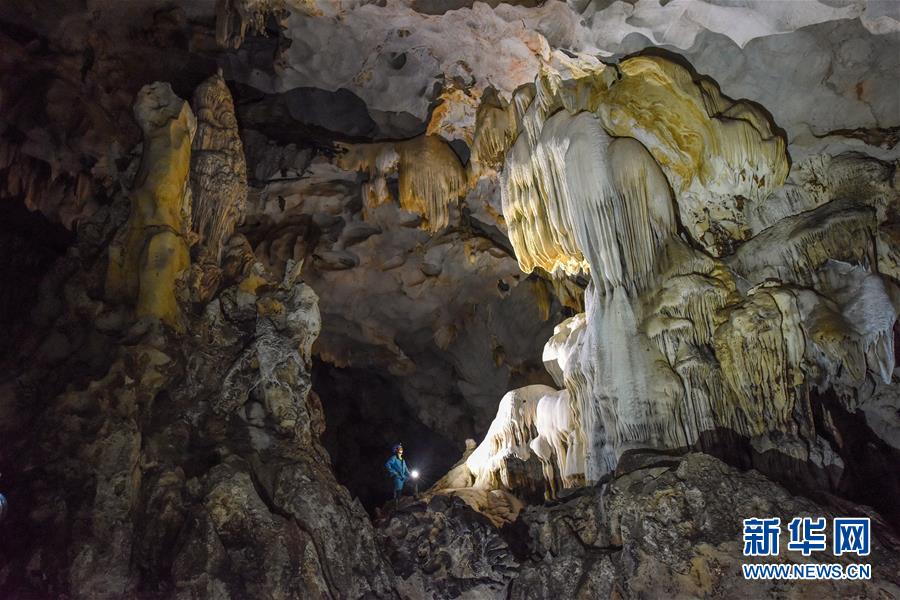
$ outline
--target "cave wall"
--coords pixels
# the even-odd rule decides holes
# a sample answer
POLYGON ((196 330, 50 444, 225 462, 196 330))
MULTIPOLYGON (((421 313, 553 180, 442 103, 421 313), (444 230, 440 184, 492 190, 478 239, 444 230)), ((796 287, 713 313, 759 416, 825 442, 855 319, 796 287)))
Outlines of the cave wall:
POLYGON ((0 482, 12 508, 2 532, 23 543, 0 547, 0 595, 12 597, 420 597, 433 591, 447 596, 548 597, 555 590, 620 597, 776 593, 772 588, 735 588, 716 576, 740 562, 733 515, 749 509, 721 489, 765 490, 765 510, 868 514, 878 523, 878 565, 889 574, 857 590, 866 598, 894 592, 897 440, 896 319, 898 180, 898 16, 890 3, 534 2, 287 2, 55 3, 53 10, 14 0, 0 7, 0 193, 5 219, 7 336, 0 359, 0 482), (377 505, 386 450, 398 435, 438 485, 375 527, 365 512, 377 505), (703 450, 766 475, 744 474, 691 450, 703 450), (589 533, 572 537, 572 521, 589 533))
POLYGON ((496 397, 514 384, 549 380, 540 363, 540 342, 563 309, 546 281, 524 276, 498 236, 464 207, 453 207, 453 224, 432 235, 423 225, 422 217, 388 202, 367 213, 360 202, 366 183, 353 171, 340 168, 340 161, 314 148, 278 144, 253 131, 243 133, 252 180, 246 220, 238 229, 248 237, 262 263, 277 274, 289 258, 303 264, 304 277, 322 298, 323 330, 314 350, 320 358, 339 368, 380 369, 399 379, 403 401, 422 423, 444 435, 471 437, 482 433, 492 417, 496 397))
POLYGON ((282 278, 271 279, 256 261, 244 237, 229 239, 214 301, 192 304, 191 283, 210 279, 186 275, 205 266, 142 258, 124 271, 137 280, 125 296, 109 285, 112 254, 153 251, 158 235, 186 245, 191 197, 188 184, 193 116, 190 104, 177 98, 166 84, 144 87, 135 106, 146 136, 159 136, 145 145, 132 196, 122 195, 92 216, 69 253, 58 261, 39 292, 33 329, 21 331, 21 349, 31 355, 4 358, 17 366, 17 379, 3 382, 3 443, 0 465, 11 509, 3 534, 20 543, 3 546, 0 589, 5 597, 59 596, 97 598, 181 596, 254 597, 296 597, 297 593, 355 597, 391 589, 391 573, 376 549, 373 531, 361 506, 336 481, 319 437, 325 426, 321 406, 310 392, 311 345, 321 329, 317 297, 290 267, 282 278), (161 312, 143 310, 145 298, 160 298, 159 292, 172 294, 161 312), (149 173, 154 175, 148 192, 141 191, 149 173), (300 573, 293 567, 299 560, 307 565, 300 573))
POLYGON ((741 463, 741 439, 749 443, 752 465, 808 491, 866 489, 867 499, 890 515, 895 511, 884 494, 897 485, 896 476, 884 468, 859 464, 853 442, 836 432, 831 411, 860 413, 867 424, 850 436, 890 457, 897 445, 880 420, 895 405, 881 389, 893 389, 898 289, 892 247, 892 212, 898 197, 894 164, 844 148, 814 144, 816 156, 804 139, 791 140, 760 104, 726 98, 714 81, 675 56, 657 50, 607 65, 593 58, 557 53, 535 82, 516 91, 508 109, 515 119, 501 176, 505 225, 522 270, 540 269, 557 276, 590 273, 584 312, 560 324, 544 349, 545 364, 569 399, 561 403, 558 392, 525 387, 504 397, 486 439, 466 460, 464 471, 439 484, 439 489, 514 489, 506 471, 536 455, 541 460, 548 494, 610 477, 623 453, 633 449, 681 450, 700 447, 741 463), (791 164, 788 151, 796 146, 804 161, 791 164), (811 171, 821 173, 834 187, 825 189, 811 171), (870 473, 865 484, 852 471, 870 473))

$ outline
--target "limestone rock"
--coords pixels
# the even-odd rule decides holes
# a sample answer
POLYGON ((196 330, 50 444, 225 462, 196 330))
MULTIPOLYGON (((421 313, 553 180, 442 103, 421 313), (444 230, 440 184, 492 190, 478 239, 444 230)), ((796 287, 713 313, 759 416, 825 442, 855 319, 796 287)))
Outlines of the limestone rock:
POLYGON ((180 3, 55 1, 52 11, 28 0, 0 3, 0 239, 6 352, 0 352, 0 469, 10 508, 0 546, 0 597, 130 598, 713 597, 898 595, 895 525, 900 523, 896 360, 900 223, 897 73, 900 69, 900 14, 890 1, 422 0, 226 0, 180 3), (874 580, 865 583, 755 584, 740 579, 739 518, 752 515, 871 515, 875 524, 874 580), (418 502, 405 503, 376 529, 336 474, 371 508, 382 491, 381 452, 401 436, 429 480, 450 464, 463 438, 487 435, 418 502), (192 141, 191 110, 157 79, 194 98, 199 131, 192 141), (763 473, 742 472, 696 450, 763 473), (783 482, 817 500, 790 494, 772 481, 783 482))
POLYGON ((5 531, 23 541, 15 550, 0 548, 0 596, 64 596, 91 600, 143 595, 168 598, 216 597, 225 598, 396 597, 393 571, 375 540, 375 532, 362 507, 337 483, 319 439, 324 427, 321 403, 310 391, 311 346, 321 327, 316 295, 299 279, 296 264, 288 264, 280 282, 244 254, 246 241, 236 235, 226 249, 225 269, 231 284, 198 313, 187 312, 185 335, 152 325, 102 333, 80 311, 107 311, 103 302, 88 299, 85 286, 106 268, 101 254, 74 270, 65 282, 49 282, 45 294, 61 295, 55 286, 68 285, 57 320, 47 325, 46 338, 66 330, 73 339, 98 338, 93 344, 70 344, 56 360, 64 367, 50 380, 38 361, 21 375, 30 386, 0 393, 1 410, 24 402, 30 408, 22 417, 40 425, 39 439, 32 440, 29 428, 5 437, 10 448, 30 447, 8 492, 18 507, 20 498, 30 498, 30 510, 18 510, 3 524, 5 531), (26 403, 26 388, 47 400, 26 403))
MULTIPOLYGON (((808 397, 813 386, 837 389, 850 408, 870 377, 889 381, 894 364, 893 329, 898 313, 893 282, 876 270, 878 215, 891 193, 882 176, 868 186, 864 203, 835 198, 806 213, 787 217, 752 237, 750 204, 762 203, 788 173, 784 145, 772 132, 777 128, 755 107, 725 99, 712 84, 657 56, 623 60, 616 70, 585 58, 554 56, 555 64, 538 78, 533 89, 519 90, 519 134, 508 150, 503 173, 503 206, 510 239, 523 271, 540 267, 556 273, 590 273, 584 316, 561 325, 544 350, 551 374, 569 390, 572 430, 556 452, 556 470, 597 482, 612 470, 623 452, 636 448, 678 449, 698 444, 702 434, 725 428, 758 444, 769 435, 785 435, 784 452, 816 468, 813 449, 820 445, 808 397), (698 139, 706 139, 699 154, 689 148, 698 139), (716 216, 711 206, 732 211, 716 216), (701 204, 704 224, 694 218, 701 204), (708 232, 724 235, 713 244, 708 232), (856 289, 853 304, 845 290, 856 289), (727 179, 740 172, 740 184, 727 179), (681 107, 666 117, 667 107, 681 107), (670 101, 649 100, 670 95, 670 101)), ((496 443, 486 439, 481 451, 497 461, 524 441, 496 443)), ((801 187, 795 196, 815 203, 815 190, 801 187)), ((541 434, 530 430, 524 440, 540 448, 541 434)), ((557 476, 548 470, 544 479, 553 483, 557 476)), ((507 421, 502 402, 497 418, 507 421)))
MULTIPOLYGON (((483 539, 481 550, 467 554, 480 559, 471 563, 471 572, 487 584, 478 590, 481 598, 541 599, 554 597, 581 598, 703 597, 708 598, 765 597, 776 595, 789 583, 745 580, 741 574, 741 564, 764 561, 743 556, 742 519, 747 516, 779 517, 782 523, 779 562, 798 564, 821 561, 787 549, 787 524, 795 517, 873 515, 872 564, 873 579, 853 585, 853 592, 863 598, 890 597, 898 592, 897 574, 900 563, 895 535, 867 507, 847 504, 821 504, 792 494, 753 471, 742 473, 705 454, 690 454, 680 457, 648 454, 630 470, 602 485, 583 488, 552 505, 526 507, 514 524, 498 529, 477 520, 459 500, 435 496, 427 505, 419 503, 399 510, 380 526, 402 577, 415 597, 465 598, 470 583, 456 575, 460 549, 475 539, 483 539), (448 538, 444 532, 461 528, 466 533, 448 538), (440 563, 426 562, 426 557, 440 557, 440 563)), ((846 581, 803 582, 803 591, 830 597, 848 589, 846 581)), ((845 565, 857 559, 846 555, 836 558, 828 555, 828 561, 845 565)))
POLYGON ((561 486, 572 487, 576 481, 583 482, 584 475, 583 452, 579 446, 579 433, 575 423, 568 392, 564 389, 560 392, 546 385, 532 385, 509 392, 501 400, 497 415, 484 439, 457 468, 460 474, 450 479, 439 481, 432 490, 444 493, 453 493, 471 502, 478 494, 473 495, 458 488, 472 488, 489 497, 491 491, 502 490, 522 497, 555 498, 561 486), (534 462, 541 464, 541 474, 535 473, 534 462))
POLYGON ((461 598, 472 597, 487 598, 502 597, 510 579, 515 576, 518 565, 507 543, 487 518, 472 509, 458 497, 438 495, 426 503, 414 503, 395 512, 379 526, 379 536, 397 575, 401 594, 407 598, 461 598))
POLYGON ((219 45, 237 48, 241 45, 246 34, 250 31, 259 33, 265 30, 266 20, 272 15, 283 13, 286 9, 284 0, 221 0, 216 2, 215 13, 216 20, 215 35, 216 41, 219 45))
POLYGON ((134 303, 137 316, 153 317, 175 328, 183 328, 179 300, 176 296, 176 284, 190 264, 186 239, 191 208, 187 188, 191 151, 191 142, 196 129, 196 122, 189 105, 177 97, 167 83, 156 83, 142 88, 135 105, 135 116, 145 136, 140 169, 136 177, 131 195, 131 215, 110 248, 106 288, 107 297, 114 301, 134 303))
POLYGON ((220 260, 223 245, 232 234, 235 226, 242 219, 245 208, 247 193, 247 170, 235 117, 232 97, 221 74, 212 76, 195 90, 193 104, 198 123, 191 156, 192 227, 208 250, 212 260, 216 263, 220 260))
POLYGON ((341 157, 340 164, 347 169, 368 171, 370 180, 363 190, 364 215, 391 200, 386 178, 390 174, 396 173, 399 187, 399 204, 403 209, 424 216, 424 227, 437 232, 448 225, 451 205, 466 191, 467 179, 464 169, 448 144, 433 135, 423 135, 410 140, 393 144, 377 144, 347 147, 345 155, 341 157))

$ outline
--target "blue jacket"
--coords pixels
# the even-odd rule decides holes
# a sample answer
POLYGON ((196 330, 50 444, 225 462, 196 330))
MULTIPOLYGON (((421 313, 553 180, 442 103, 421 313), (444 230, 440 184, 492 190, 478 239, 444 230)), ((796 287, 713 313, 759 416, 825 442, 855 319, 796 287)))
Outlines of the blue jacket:
POLYGON ((392 478, 394 478, 395 486, 398 482, 401 486, 411 476, 405 460, 399 457, 395 454, 390 457, 385 464, 385 467, 392 478))

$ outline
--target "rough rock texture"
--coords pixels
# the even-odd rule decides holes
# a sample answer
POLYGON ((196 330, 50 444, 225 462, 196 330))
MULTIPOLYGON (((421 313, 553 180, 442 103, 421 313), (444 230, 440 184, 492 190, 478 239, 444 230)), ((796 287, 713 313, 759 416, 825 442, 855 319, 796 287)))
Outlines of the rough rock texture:
POLYGON ((131 193, 131 208, 128 220, 111 244, 106 282, 106 294, 112 302, 128 302, 134 304, 137 316, 154 318, 176 328, 183 328, 177 295, 181 277, 189 265, 187 233, 189 226, 191 206, 187 191, 192 139, 196 130, 196 121, 188 103, 177 97, 168 84, 156 83, 141 89, 135 105, 135 116, 143 132, 143 149, 141 163, 131 193))
POLYGON ((223 245, 243 217, 247 195, 247 170, 230 91, 220 73, 199 85, 192 100, 198 123, 192 152, 191 185, 193 200, 192 227, 200 236, 214 262, 220 261, 223 245))
MULTIPOLYGON (((353 297, 372 286, 362 246, 347 248, 377 229, 391 237, 402 235, 395 224, 359 223, 357 206, 345 240, 332 239, 343 226, 333 211, 298 207, 292 195, 310 196, 308 182, 345 196, 345 206, 362 197, 362 216, 369 216, 369 201, 394 197, 426 218, 425 226, 474 227, 493 253, 508 251, 495 171, 515 133, 515 92, 559 61, 561 49, 569 58, 614 60, 652 45, 675 50, 687 57, 699 76, 708 76, 701 95, 678 107, 707 102, 702 108, 730 129, 773 122, 784 131, 768 131, 770 146, 785 140, 794 165, 787 183, 764 203, 744 194, 722 195, 733 184, 750 192, 770 189, 774 181, 753 182, 763 174, 714 164, 697 165, 690 150, 684 153, 697 177, 670 177, 675 192, 689 197, 691 182, 722 176, 717 193, 693 196, 680 215, 698 242, 718 253, 783 218, 812 208, 829 195, 782 193, 790 188, 813 187, 829 190, 869 177, 874 160, 896 161, 897 106, 893 76, 897 69, 898 17, 889 2, 822 3, 634 2, 428 2, 396 0, 378 3, 230 1, 161 9, 152 1, 88 11, 67 3, 46 14, 17 0, 0 13, 11 30, 4 43, 3 152, 8 194, 70 226, 110 198, 128 175, 119 169, 139 136, 126 111, 134 92, 153 78, 172 79, 180 95, 186 96, 219 65, 237 95, 237 111, 250 155, 249 131, 294 147, 295 162, 270 149, 258 153, 270 161, 262 174, 251 165, 250 225, 273 216, 278 228, 249 236, 257 252, 279 272, 287 255, 316 254, 308 268, 328 312, 332 300, 353 297), (306 164, 309 159, 328 157, 335 140, 395 149, 369 158, 362 183, 356 176, 306 164), (428 168, 402 168, 419 151, 428 168), (841 164, 841 181, 827 180, 833 163, 841 164), (454 152, 468 179, 463 190, 454 152), (278 205, 289 224, 271 214, 278 205), (849 150, 862 153, 852 161, 844 160, 849 150), (730 106, 725 97, 749 99, 730 106), (315 216, 315 228, 299 214, 315 216), (462 219, 454 213, 459 195, 462 219), (264 206, 252 201, 257 190, 264 206)), ((325 319, 322 355, 339 366, 390 368, 403 374, 404 399, 423 418, 443 428, 417 398, 431 396, 460 414, 448 420, 471 436, 487 427, 498 397, 518 385, 550 382, 534 368, 533 352, 562 316, 554 306, 541 332, 501 332, 485 309, 474 319, 466 318, 494 285, 516 289, 507 260, 478 271, 482 294, 443 310, 444 286, 418 286, 418 280, 439 269, 430 256, 421 273, 410 271, 392 291, 422 302, 421 317, 408 327, 391 311, 381 311, 380 293, 351 316, 343 305, 325 319), (463 350, 443 348, 459 331, 495 329, 463 350), (468 360, 489 353, 508 362, 497 372, 468 360), (439 343, 424 339, 434 311, 442 311, 432 332, 439 343), (358 342, 359 354, 349 361, 347 346, 358 342), (409 356, 423 356, 414 374, 409 356), (512 337, 525 352, 512 352, 512 337)), ((891 227, 878 227, 880 271, 890 274, 891 227)), ((204 269, 205 280, 192 273, 191 295, 206 302, 215 278, 214 269, 204 269)), ((644 140, 649 151, 679 162, 668 143, 644 140)), ((537 302, 504 303, 504 313, 526 314, 537 302)), ((394 250, 378 267, 399 264, 405 252, 394 250)), ((560 302, 581 311, 583 302, 561 297, 560 302)), ((623 65, 621 89, 634 79, 623 65)), ((443 238, 453 243, 469 236, 455 234, 443 238)), ((401 213, 400 226, 416 219, 401 213)), ((878 221, 890 223, 890 210, 878 221)))
POLYGON ((3 126, 17 135, 5 135, 0 163, 10 174, 3 197, 26 197, 28 204, 69 225, 96 208, 99 198, 117 183, 115 162, 128 152, 139 134, 125 112, 135 92, 145 83, 179 77, 178 93, 188 93, 220 65, 228 81, 239 81, 256 90, 244 110, 262 106, 255 120, 273 133, 330 131, 335 136, 405 139, 426 132, 459 142, 475 137, 476 115, 486 105, 507 104, 518 87, 530 82, 558 48, 571 53, 617 58, 651 47, 664 47, 686 57, 698 72, 713 78, 729 96, 760 102, 786 132, 795 162, 823 150, 832 156, 851 148, 887 160, 897 159, 894 74, 897 70, 900 18, 893 2, 752 2, 748 3, 641 0, 637 2, 441 2, 394 0, 379 3, 314 0, 299 2, 240 0, 186 3, 175 8, 150 0, 88 11, 81 4, 62 1, 57 11, 43 11, 29 2, 14 0, 4 5, 0 16, 9 26, 3 37, 3 126), (437 120, 428 111, 435 102, 441 106, 437 120))
MULTIPOLYGON (((350 4, 329 0, 299 3, 281 22, 284 36, 293 42, 285 47, 279 67, 268 73, 255 69, 251 50, 230 58, 229 69, 236 78, 273 93, 285 93, 298 88, 347 89, 363 100, 384 136, 405 137, 419 133, 411 123, 426 121, 428 106, 442 95, 442 86, 451 82, 468 91, 461 105, 477 101, 491 87, 507 100, 518 86, 530 82, 553 48, 601 56, 622 55, 653 45, 703 57, 705 70, 718 80, 744 80, 748 90, 766 86, 770 104, 809 124, 804 106, 816 106, 816 113, 832 111, 830 106, 852 107, 852 120, 880 120, 892 110, 882 93, 872 114, 845 79, 874 50, 888 56, 890 47, 896 48, 900 17, 892 3, 855 1, 836 6, 826 2, 748 3, 641 0, 637 2, 610 2, 574 0, 533 5, 529 2, 443 3, 435 16, 418 0, 393 0, 380 4, 350 4), (808 34, 810 30, 835 32, 831 46, 808 34), (359 52, 342 52, 329 42, 334 39, 344 40, 359 52), (765 59, 772 55, 788 54, 788 65, 765 59), (813 88, 818 102, 797 101, 813 88), (815 86, 823 75, 836 85, 815 86), (810 50, 819 55, 810 69, 810 50), (780 73, 790 73, 779 86, 780 73), (467 45, 454 43, 465 38, 467 45)), ((890 84, 890 65, 880 65, 871 72, 864 87, 885 92, 890 84)), ((752 98, 757 94, 741 91, 736 97, 752 98)))
MULTIPOLYGON (((872 564, 873 578, 863 582, 756 582, 743 579, 740 564, 760 560, 742 557, 742 515, 778 516, 784 524, 797 516, 875 515, 867 508, 825 498, 824 505, 792 494, 754 471, 742 473, 703 453, 677 457, 648 453, 629 456, 627 469, 607 483, 581 489, 553 505, 527 507, 516 522, 499 530, 455 498, 439 497, 401 509, 378 527, 404 588, 415 598, 716 598, 801 596, 834 597, 850 594, 860 598, 892 598, 900 594, 900 542, 876 516, 873 522, 873 550, 865 560, 872 564)), ((783 550, 778 561, 790 563, 822 562, 815 554, 806 559, 798 552, 783 550)), ((825 562, 849 563, 855 558, 829 556, 825 562)), ((780 543, 784 550, 788 540, 785 526, 780 543)))
POLYGON ((0 360, 0 470, 11 507, 0 544, 0 597, 576 597, 897 596, 896 544, 880 517, 900 524, 896 352, 900 226, 898 204, 900 21, 896 3, 880 1, 582 0, 388 0, 54 1, 7 0, 0 7, 0 236, 4 338, 0 360), (739 519, 750 514, 790 516, 822 510, 831 515, 869 513, 876 519, 875 581, 857 585, 751 586, 736 576, 739 519), (376 499, 384 448, 402 435, 432 481, 469 438, 482 437, 420 503, 406 505, 375 534, 359 503, 337 483, 321 441, 323 414, 333 421, 325 438, 342 479, 376 499), (678 453, 700 449, 765 474, 741 473, 706 456, 640 458, 646 447, 678 453), (770 478, 817 498, 822 507, 785 493, 770 478), (200 123, 192 143, 191 111, 200 123))
POLYGON ((479 598, 502 597, 510 578, 516 571, 517 563, 507 543, 487 518, 456 497, 439 495, 434 497, 428 503, 416 503, 399 508, 379 528, 379 538, 398 576, 398 587, 406 598, 479 598))
POLYGON ((327 426, 322 438, 323 445, 328 451, 337 479, 345 485, 370 513, 374 513, 392 497, 392 490, 385 480, 385 473, 377 466, 386 459, 385 450, 400 441, 404 446, 412 467, 420 472, 423 484, 422 491, 432 481, 451 468, 458 457, 458 440, 449 434, 443 435, 419 420, 403 400, 403 391, 397 378, 376 368, 363 369, 350 367, 338 368, 317 359, 312 368, 312 386, 322 401, 327 426))
POLYGON ((131 183, 132 174, 126 171, 142 133, 131 112, 135 96, 142 87, 155 81, 170 81, 178 95, 188 98, 196 85, 215 71, 215 62, 204 50, 215 45, 214 37, 193 19, 201 18, 194 6, 154 6, 152 2, 109 4, 88 11, 83 3, 60 2, 51 10, 30 2, 15 0, 0 7, 0 81, 2 109, 0 119, 0 197, 7 201, 23 201, 32 210, 40 210, 51 220, 72 229, 131 183))
MULTIPOLYGON (((549 451, 540 424, 501 405, 487 438, 468 460, 472 487, 516 490, 501 482, 509 454, 526 462, 532 450, 552 466, 544 473, 550 489, 598 481, 614 469, 621 453, 634 448, 705 448, 721 431, 747 439, 757 452, 779 452, 817 472, 831 472, 821 486, 835 491, 844 470, 854 472, 849 445, 816 417, 818 392, 834 390, 843 409, 853 412, 878 384, 892 384, 898 292, 890 251, 879 256, 879 246, 892 247, 886 207, 895 206, 900 196, 876 158, 833 158, 835 190, 823 194, 810 179, 779 189, 787 174, 785 147, 765 113, 750 104, 725 99, 714 85, 667 58, 648 56, 625 59, 614 69, 595 61, 558 55, 533 85, 515 93, 518 134, 508 151, 502 174, 504 214, 510 240, 524 271, 540 267, 552 273, 590 273, 584 313, 561 323, 545 348, 544 360, 571 402, 559 411, 548 408, 557 398, 548 392, 534 406, 546 405, 564 439, 549 451), (772 196, 782 218, 753 235, 752 222, 772 196)), ((897 477, 887 468, 874 478, 893 490, 897 477)), ((893 515, 892 505, 876 492, 869 500, 893 515)), ((872 442, 882 442, 871 429, 860 433, 872 442)))
MULTIPOLYGON (((539 364, 540 340, 551 333, 553 320, 562 318, 561 305, 551 295, 546 281, 522 275, 493 219, 471 212, 485 200, 474 192, 462 205, 450 208, 451 224, 434 234, 422 227, 422 218, 392 202, 367 208, 364 189, 370 183, 360 182, 354 173, 341 170, 326 154, 294 145, 282 146, 252 132, 244 136, 253 184, 246 222, 239 230, 250 240, 260 261, 277 274, 288 259, 303 264, 303 276, 322 298, 323 332, 316 345, 317 356, 336 367, 374 370, 396 378, 402 399, 419 420, 432 429, 459 442, 461 436, 475 436, 491 421, 498 397, 516 385, 551 381, 539 364)), ((497 194, 494 186, 485 194, 497 194)))
MULTIPOLYGON (((393 575, 376 544, 373 529, 361 506, 336 481, 319 438, 325 426, 321 405, 310 389, 311 346, 321 327, 316 293, 299 280, 293 262, 275 279, 254 258, 244 238, 234 236, 225 247, 222 291, 202 307, 179 302, 184 332, 166 327, 166 313, 135 321, 127 304, 110 303, 103 293, 109 241, 132 230, 143 206, 121 197, 86 224, 74 249, 56 264, 44 282, 29 334, 22 339, 21 354, 3 360, 20 375, 14 380, 4 379, 0 401, 4 445, 0 459, 6 492, 16 510, 4 524, 5 535, 20 541, 15 546, 3 545, 0 590, 2 597, 66 597, 92 599, 132 597, 230 598, 393 597, 393 575)), ((169 190, 182 198, 189 155, 187 150, 169 163, 185 170, 169 190)), ((149 139, 142 164, 160 165, 153 142, 149 139)), ((145 180, 140 173, 135 182, 138 199, 145 180)), ((154 183, 166 182, 164 169, 154 183)), ((171 130, 184 135, 176 120, 171 130)))

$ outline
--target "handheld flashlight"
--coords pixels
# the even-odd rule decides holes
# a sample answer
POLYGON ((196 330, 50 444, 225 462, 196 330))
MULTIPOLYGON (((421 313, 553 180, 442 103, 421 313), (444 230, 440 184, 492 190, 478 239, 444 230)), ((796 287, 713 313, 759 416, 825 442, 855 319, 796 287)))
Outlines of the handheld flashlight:
POLYGON ((411 476, 414 482, 414 492, 416 497, 418 497, 418 482, 419 474, 418 470, 412 470, 411 472, 411 476))

